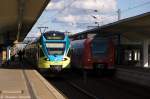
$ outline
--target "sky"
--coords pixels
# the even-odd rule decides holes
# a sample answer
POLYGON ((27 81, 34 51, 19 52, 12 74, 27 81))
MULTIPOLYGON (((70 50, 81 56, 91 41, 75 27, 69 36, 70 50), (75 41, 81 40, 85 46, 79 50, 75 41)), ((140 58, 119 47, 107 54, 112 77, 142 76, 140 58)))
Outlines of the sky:
MULTIPOLYGON (((114 22, 118 20, 118 14, 117 12, 119 8, 120 10, 121 19, 127 18, 130 17, 144 13, 149 12, 150 12, 150 0, 51 0, 51 1, 43 12, 42 14, 36 23, 33 27, 31 31, 29 32, 28 37, 36 37, 39 35, 39 31, 38 27, 49 27, 45 30, 47 31, 52 30, 66 32, 76 33, 89 29, 94 28, 98 26, 104 25, 109 23, 114 22)), ((42 31, 43 33, 43 28, 42 31)))

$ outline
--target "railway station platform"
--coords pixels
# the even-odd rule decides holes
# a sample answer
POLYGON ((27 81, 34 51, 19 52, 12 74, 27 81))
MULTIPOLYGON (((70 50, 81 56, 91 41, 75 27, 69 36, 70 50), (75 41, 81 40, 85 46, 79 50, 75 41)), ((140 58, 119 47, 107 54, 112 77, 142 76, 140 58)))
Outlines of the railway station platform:
POLYGON ((15 66, 10 65, 9 66, 5 66, 0 68, 0 99, 66 99, 66 97, 54 87, 44 78, 35 70, 30 68, 19 68, 24 66, 16 66, 17 68, 9 68, 15 66))

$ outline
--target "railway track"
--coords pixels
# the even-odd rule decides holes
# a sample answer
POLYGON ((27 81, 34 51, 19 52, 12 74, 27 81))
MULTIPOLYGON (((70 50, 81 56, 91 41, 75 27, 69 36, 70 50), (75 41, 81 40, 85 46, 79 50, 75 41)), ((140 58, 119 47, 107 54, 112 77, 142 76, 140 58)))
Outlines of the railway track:
MULTIPOLYGON (((150 88, 145 87, 147 86, 142 86, 132 83, 120 80, 120 79, 113 78, 101 77, 103 78, 94 77, 90 77, 89 79, 88 77, 88 81, 91 83, 94 83, 95 85, 99 85, 99 88, 104 89, 104 90, 104 94, 103 92, 102 94, 105 98, 105 90, 109 90, 106 92, 110 93, 115 93, 115 90, 118 94, 118 96, 114 94, 111 96, 113 97, 117 97, 115 96, 120 97, 121 95, 125 97, 129 96, 128 97, 128 99, 150 99, 150 94, 149 96, 150 88), (103 88, 107 88, 105 89, 103 88), (122 93, 123 93, 124 93, 123 95, 122 93)), ((100 92, 103 90, 98 91, 100 92)), ((125 98, 120 98, 123 99, 125 98)), ((93 87, 94 89, 94 86, 93 87)))
POLYGON ((118 80, 114 78, 102 77, 88 76, 87 79, 86 84, 85 82, 82 76, 83 75, 74 74, 76 75, 67 74, 67 77, 66 75, 63 77, 57 79, 57 78, 53 80, 54 79, 48 79, 55 87, 61 91, 70 99, 150 99, 150 95, 149 94, 150 90, 146 90, 144 87, 134 84, 125 82, 125 81, 118 80))
POLYGON ((101 82, 102 84, 102 82, 107 85, 109 86, 113 86, 119 89, 122 89, 122 91, 127 92, 131 94, 136 96, 143 97, 143 99, 149 99, 150 98, 149 91, 150 93, 150 89, 148 88, 145 87, 147 86, 142 86, 132 83, 131 83, 124 81, 114 78, 113 79, 111 78, 107 79, 96 79, 97 84, 98 83, 101 82))
POLYGON ((102 97, 98 97, 90 92, 84 89, 77 85, 73 82, 68 80, 67 79, 62 77, 61 79, 60 77, 58 81, 58 79, 56 80, 57 79, 53 80, 55 79, 51 80, 49 78, 50 83, 51 83, 58 89, 70 99, 105 99, 102 97))
POLYGON ((66 81, 69 85, 73 87, 82 93, 88 96, 89 98, 94 99, 103 99, 103 97, 98 97, 95 95, 87 91, 74 83, 70 81, 66 81))

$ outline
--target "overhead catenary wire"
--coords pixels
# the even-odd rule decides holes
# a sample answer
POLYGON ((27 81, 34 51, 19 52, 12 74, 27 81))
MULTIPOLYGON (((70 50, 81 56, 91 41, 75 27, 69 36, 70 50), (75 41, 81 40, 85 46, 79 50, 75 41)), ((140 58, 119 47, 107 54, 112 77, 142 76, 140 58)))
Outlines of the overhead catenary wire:
MULTIPOLYGON (((76 1, 78 0, 76 0, 71 3, 71 4, 60 11, 58 13, 59 15, 61 13, 62 15, 61 11, 62 12, 67 8, 68 8, 76 1)), ((55 18, 51 21, 53 22, 62 24, 63 23, 68 23, 68 24, 72 22, 58 22, 54 21, 57 19, 55 18)), ((42 25, 48 23, 50 21, 45 20, 47 21, 42 22, 41 26, 42 25)), ((91 10, 91 9, 81 9, 85 11, 83 12, 86 12, 89 16, 89 12, 88 14, 87 10, 91 10)), ((56 16, 57 14, 57 18, 58 17, 57 13, 54 15, 52 16, 56 16)), ((111 14, 109 13, 101 13, 104 14, 111 14)), ((97 10, 92 10, 93 11, 99 11, 97 10)), ((75 23, 78 24, 83 24, 81 23, 75 23)), ((88 22, 88 24, 90 23, 92 22, 88 22)), ((82 23, 85 24, 85 22, 82 23)), ((92 16, 91 14, 90 17, 92 16)), ((103 19, 104 19, 104 18, 103 17, 103 19)), ((99 22, 98 21, 98 23, 99 23, 99 22)), ((100 21, 100 23, 101 23, 101 22, 100 21)))
MULTIPOLYGON (((49 17, 53 20, 55 20, 55 18, 53 19, 51 18, 58 16, 59 14, 63 14, 61 13, 66 10, 66 9, 71 7, 73 3, 74 3, 79 0, 74 0, 66 6, 61 10, 60 10, 52 16, 49 17)), ((46 23, 48 23, 48 21, 43 21, 45 22, 41 22, 43 23, 39 25, 42 25, 46 23)))
MULTIPOLYGON (((71 22, 60 22, 56 21, 56 18, 51 21, 53 22, 63 24, 67 23, 66 24, 68 23, 69 24, 73 23, 72 24, 74 23, 71 22)), ((82 23, 76 22, 76 25, 81 24, 79 25, 84 24, 90 24, 92 22, 85 22, 87 23, 83 22, 82 23)), ((93 14, 89 15, 90 14, 86 11, 89 10, 90 10, 92 9, 81 9, 85 11, 83 12, 87 12, 85 13, 91 17, 92 15, 93 14)), ((91 11, 93 12, 96 11, 95 12, 99 10, 93 10, 91 11)), ((101 22, 96 22, 99 23, 101 22)), ((96 23, 95 21, 94 23, 96 23)), ((95 1, 96 3, 96 0, 95 1)))
POLYGON ((150 4, 150 1, 146 2, 145 2, 141 4, 131 7, 128 8, 121 11, 122 13, 135 9, 143 6, 148 5, 150 4))
MULTIPOLYGON (((53 20, 52 21, 56 22, 55 20, 56 20, 56 15, 58 17, 60 15, 67 9, 71 7, 72 4, 76 1, 78 0, 73 0, 71 3, 66 6, 61 10, 56 13, 52 16, 49 17, 53 20), (52 18, 55 17, 54 19, 52 18)), ((146 2, 145 2, 141 4, 131 7, 127 8, 128 9, 123 9, 121 10, 121 14, 125 13, 129 11, 143 6, 146 5, 150 4, 150 1, 146 2)), ((115 12, 107 13, 102 12, 101 14, 108 14, 110 17, 108 17, 109 19, 112 15, 113 16, 117 15, 117 11, 113 11, 115 12)), ((50 19, 47 20, 39 24, 40 26, 49 22, 48 20, 50 19)), ((65 22, 66 23, 71 24, 71 22, 65 22)), ((63 22, 57 22, 58 23, 65 23, 63 22)), ((78 24, 83 24, 81 23, 75 23, 78 24)), ((84 9, 87 10, 91 10, 89 9, 84 9)), ((108 18, 106 17, 105 17, 106 20, 108 18)), ((96 1, 98 0, 94 0, 96 1)), ((86 10, 86 12, 87 12, 87 11, 86 10)), ((117 18, 116 17, 116 19, 117 19, 117 18)), ((84 22, 83 23, 84 25, 84 22)), ((90 23, 90 22, 89 21, 89 23, 90 23)))
MULTIPOLYGON (((76 2, 74 1, 78 1, 76 0, 73 1, 61 10, 59 11, 55 14, 52 16, 50 16, 50 18, 57 15, 57 14, 60 15, 61 12, 61 15, 63 11, 68 8, 71 7, 72 4, 76 2)), ((56 21, 56 16, 54 19, 53 18, 51 22, 60 23, 61 24, 66 23, 71 24, 73 22, 60 22, 56 21)), ((49 22, 48 20, 45 21, 41 23, 43 24, 39 24, 41 25, 45 24, 49 22)), ((85 13, 86 12, 89 16, 89 13, 85 11, 89 10, 91 9, 83 9, 85 13)), ((77 24, 81 24, 79 25, 83 24, 86 24, 85 22, 81 23, 75 23, 77 24)), ((92 22, 88 22, 87 25, 88 24, 92 22)), ((94 11, 98 11, 96 10, 91 10, 94 11)), ((92 16, 91 14, 90 16, 92 16)), ((96 1, 95 0, 95 2, 96 2, 96 1)), ((106 14, 106 13, 105 12, 105 14, 106 14)), ((57 16, 57 17, 58 17, 58 16, 57 16)))

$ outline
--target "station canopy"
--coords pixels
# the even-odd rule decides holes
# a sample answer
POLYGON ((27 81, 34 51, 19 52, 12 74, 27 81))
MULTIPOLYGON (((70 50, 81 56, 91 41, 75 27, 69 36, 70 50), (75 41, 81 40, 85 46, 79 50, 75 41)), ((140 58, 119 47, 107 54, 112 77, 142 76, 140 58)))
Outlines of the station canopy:
POLYGON ((150 37, 150 12, 149 12, 136 16, 125 19, 112 23, 96 28, 89 30, 81 32, 80 34, 91 33, 98 33, 102 35, 114 35, 118 34, 122 35, 127 38, 133 40, 140 40, 149 39, 150 37))
POLYGON ((42 13, 45 8, 49 2, 51 0, 0 0, 0 44, 4 43, 5 40, 3 39, 6 39, 13 42, 16 40, 21 41, 24 39, 27 34, 31 29, 39 17, 42 13))

